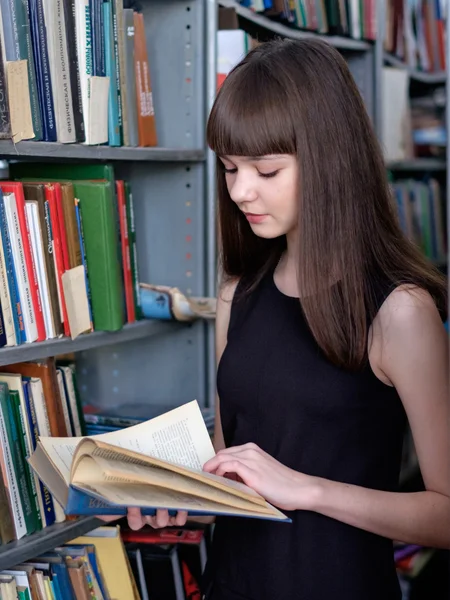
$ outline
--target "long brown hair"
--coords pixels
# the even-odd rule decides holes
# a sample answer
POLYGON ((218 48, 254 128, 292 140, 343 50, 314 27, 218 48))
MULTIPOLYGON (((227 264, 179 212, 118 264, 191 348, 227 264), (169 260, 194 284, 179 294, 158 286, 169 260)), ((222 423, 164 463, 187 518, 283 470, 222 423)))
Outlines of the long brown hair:
MULTIPOLYGON (((304 294, 300 301, 312 334, 329 360, 342 367, 352 369, 360 367, 367 357, 368 328, 378 309, 374 282, 381 280, 395 286, 404 283, 414 284, 429 291, 441 311, 446 312, 446 286, 444 277, 428 263, 419 249, 408 240, 401 230, 388 182, 382 154, 361 97, 345 61, 338 52, 325 42, 309 39, 300 41, 276 40, 262 44, 250 52, 229 74, 218 93, 208 121, 207 132, 208 145, 218 155, 260 156, 279 153, 297 155, 299 169, 299 245, 298 284, 300 290, 317 290, 314 294, 304 294), (337 272, 340 285, 329 285, 337 272)), ((278 261, 286 245, 285 237, 269 240, 257 237, 229 195, 222 166, 218 158, 217 169, 219 231, 222 270, 225 277, 245 279, 251 290, 278 261)))

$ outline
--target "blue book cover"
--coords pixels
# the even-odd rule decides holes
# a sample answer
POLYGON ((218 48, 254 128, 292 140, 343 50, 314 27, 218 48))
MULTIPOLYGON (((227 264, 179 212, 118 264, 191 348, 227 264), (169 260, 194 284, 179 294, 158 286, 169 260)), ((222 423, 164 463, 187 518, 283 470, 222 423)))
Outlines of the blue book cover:
POLYGON ((52 88, 50 69, 47 42, 47 35, 44 17, 44 10, 42 0, 29 0, 30 22, 34 55, 35 59, 37 86, 42 119, 43 133, 43 137, 44 141, 57 142, 57 135, 52 88))
POLYGON ((26 343, 26 338, 22 309, 20 300, 16 273, 12 254, 12 250, 7 223, 2 191, 0 188, 0 224, 1 242, 3 246, 8 284, 10 295, 11 305, 17 344, 26 343))
POLYGON ((161 292, 144 288, 140 288, 140 296, 141 308, 143 316, 148 319, 153 318, 163 320, 172 320, 173 318, 171 307, 171 298, 169 293, 161 292))
MULTIPOLYGON (((87 493, 86 491, 71 485, 68 492, 68 498, 65 509, 65 514, 69 516, 97 516, 114 515, 119 517, 126 516, 127 512, 127 506, 109 503, 94 492, 87 493)), ((274 520, 285 523, 292 521, 289 518, 279 519, 266 514, 257 515, 253 514, 244 516, 245 518, 252 518, 268 520, 274 520)), ((190 510, 188 515, 197 516, 215 516, 217 512, 200 510, 190 510)), ((157 508, 141 507, 141 513, 145 516, 155 516, 157 508)), ((220 513, 226 516, 243 516, 242 514, 233 511, 231 506, 228 512, 224 513, 220 513)), ((178 509, 169 509, 169 515, 176 516, 178 509)))
POLYGON ((108 104, 108 142, 110 146, 121 146, 121 135, 119 119, 118 93, 116 75, 116 58, 114 50, 114 38, 113 25, 112 2, 103 2, 104 24, 105 53, 106 61, 106 76, 110 77, 109 95, 108 104))

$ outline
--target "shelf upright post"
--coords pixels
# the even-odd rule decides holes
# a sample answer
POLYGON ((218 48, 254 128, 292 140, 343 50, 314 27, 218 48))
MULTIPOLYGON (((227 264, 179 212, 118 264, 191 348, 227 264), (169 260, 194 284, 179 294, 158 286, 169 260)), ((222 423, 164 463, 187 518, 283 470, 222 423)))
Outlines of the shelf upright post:
MULTIPOLYGON (((215 297, 217 293, 216 211, 216 189, 215 156, 208 147, 206 157, 206 251, 207 255, 206 262, 206 278, 207 288, 206 292, 208 296, 215 297)), ((217 87, 217 40, 218 18, 218 8, 216 0, 206 0, 206 75, 207 97, 206 106, 207 118, 214 102, 217 87)), ((214 406, 216 385, 215 380, 216 369, 215 352, 215 330, 214 321, 206 324, 207 331, 206 358, 206 406, 214 406)))

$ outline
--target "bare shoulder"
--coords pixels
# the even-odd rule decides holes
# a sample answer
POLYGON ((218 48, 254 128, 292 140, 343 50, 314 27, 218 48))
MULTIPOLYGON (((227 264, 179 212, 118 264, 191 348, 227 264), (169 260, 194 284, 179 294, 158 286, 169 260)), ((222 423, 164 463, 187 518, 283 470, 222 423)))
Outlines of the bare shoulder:
POLYGON ((413 285, 402 285, 393 290, 381 307, 377 316, 374 322, 381 330, 383 336, 389 335, 392 330, 400 330, 406 328, 416 328, 433 324, 441 328, 442 326, 442 321, 433 298, 428 291, 413 285))
POLYGON ((430 352, 434 353, 444 348, 447 342, 445 331, 440 314, 432 297, 428 291, 413 285, 403 285, 396 288, 386 299, 380 309, 372 325, 372 339, 369 351, 369 357, 374 371, 381 380, 388 384, 392 383, 392 375, 391 371, 399 362, 412 364, 416 360, 424 358, 430 352))

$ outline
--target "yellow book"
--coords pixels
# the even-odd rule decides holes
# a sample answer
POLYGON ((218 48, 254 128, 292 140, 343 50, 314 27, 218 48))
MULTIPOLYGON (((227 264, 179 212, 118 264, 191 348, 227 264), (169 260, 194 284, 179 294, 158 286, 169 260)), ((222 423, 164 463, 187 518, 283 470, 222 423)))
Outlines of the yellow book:
POLYGON ((130 575, 131 570, 129 566, 128 558, 120 534, 120 526, 104 526, 96 529, 88 535, 79 537, 71 541, 69 544, 94 545, 96 554, 103 577, 104 583, 108 590, 114 590, 114 600, 132 600, 136 597, 132 579, 130 575))

